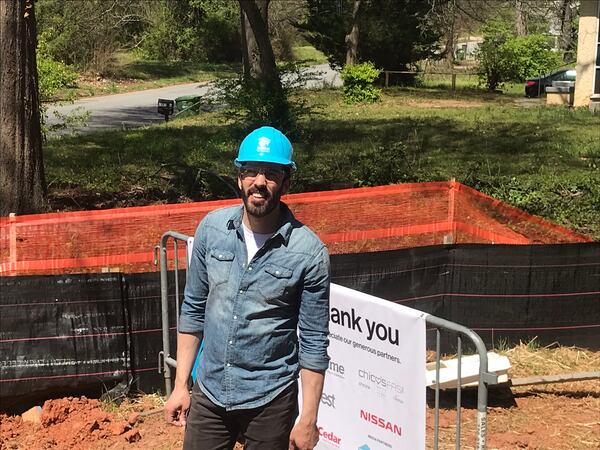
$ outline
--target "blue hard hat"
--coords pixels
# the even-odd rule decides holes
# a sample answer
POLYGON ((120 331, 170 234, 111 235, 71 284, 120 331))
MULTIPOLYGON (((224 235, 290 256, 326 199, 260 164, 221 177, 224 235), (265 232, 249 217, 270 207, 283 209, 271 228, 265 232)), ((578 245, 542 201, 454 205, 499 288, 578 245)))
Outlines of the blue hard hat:
POLYGON ((293 149, 289 139, 280 131, 272 127, 264 126, 253 131, 245 137, 240 146, 238 156, 235 160, 235 166, 240 167, 243 163, 250 162, 260 162, 280 164, 290 167, 291 170, 296 170, 296 165, 292 159, 293 149))

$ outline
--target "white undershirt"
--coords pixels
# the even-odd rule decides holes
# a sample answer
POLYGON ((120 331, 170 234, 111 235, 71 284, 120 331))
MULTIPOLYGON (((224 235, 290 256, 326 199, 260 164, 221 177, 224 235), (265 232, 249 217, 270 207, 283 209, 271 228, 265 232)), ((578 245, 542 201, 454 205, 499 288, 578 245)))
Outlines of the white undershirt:
POLYGON ((255 233, 242 223, 243 227, 244 234, 244 238, 247 250, 247 262, 249 263, 257 252, 274 233, 260 234, 262 233, 255 233))

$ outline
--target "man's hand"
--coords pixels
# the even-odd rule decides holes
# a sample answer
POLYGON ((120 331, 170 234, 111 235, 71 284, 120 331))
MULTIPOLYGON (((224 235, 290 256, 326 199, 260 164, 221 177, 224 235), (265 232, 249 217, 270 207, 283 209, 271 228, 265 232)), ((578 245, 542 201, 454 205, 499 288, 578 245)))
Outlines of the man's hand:
POLYGON ((318 442, 319 438, 318 430, 315 423, 307 423, 300 420, 293 428, 290 434, 289 450, 312 450, 318 442))
POLYGON ((187 415, 190 406, 191 400, 189 392, 186 388, 178 388, 176 387, 167 401, 164 408, 164 417, 167 422, 180 427, 186 425, 187 415))

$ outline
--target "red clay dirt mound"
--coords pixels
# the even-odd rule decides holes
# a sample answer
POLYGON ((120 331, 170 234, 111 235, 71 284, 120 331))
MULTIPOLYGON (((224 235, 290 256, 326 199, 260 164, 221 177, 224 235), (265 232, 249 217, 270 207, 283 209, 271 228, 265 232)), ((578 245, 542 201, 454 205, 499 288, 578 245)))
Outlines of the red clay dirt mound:
POLYGON ((40 423, 24 422, 21 416, 12 416, 0 415, 0 449, 17 450, 75 449, 82 450, 94 448, 96 443, 101 440, 118 440, 124 442, 136 442, 141 438, 139 430, 133 427, 139 418, 139 414, 132 413, 126 420, 121 419, 115 415, 102 410, 100 401, 81 397, 59 399, 46 401, 42 408, 40 423))

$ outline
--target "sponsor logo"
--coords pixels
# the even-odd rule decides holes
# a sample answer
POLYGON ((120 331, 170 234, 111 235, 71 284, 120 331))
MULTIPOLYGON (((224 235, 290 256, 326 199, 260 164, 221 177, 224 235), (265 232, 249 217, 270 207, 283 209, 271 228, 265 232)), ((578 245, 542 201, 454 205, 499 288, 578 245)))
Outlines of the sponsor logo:
POLYGON ((332 408, 335 409, 335 396, 334 394, 330 394, 322 393, 321 399, 320 402, 324 405, 332 408))
POLYGON ((393 381, 388 378, 379 375, 365 369, 358 369, 359 385, 360 386, 366 389, 370 389, 375 388, 378 394, 383 395, 393 394, 394 399, 398 401, 402 401, 399 396, 404 393, 404 386, 393 381))
POLYGON ((258 140, 258 145, 256 150, 260 153, 269 153, 270 149, 269 145, 271 141, 269 138, 265 137, 260 137, 258 140))
POLYGON ((332 432, 327 431, 322 427, 318 427, 319 436, 322 438, 327 442, 339 447, 341 443, 341 438, 334 433, 332 432))
POLYGON ((340 378, 344 378, 345 374, 345 368, 343 365, 330 360, 329 363, 328 371, 337 376, 340 378))
POLYGON ((371 450, 370 447, 366 444, 359 446, 358 449, 359 450, 371 450))
POLYGON ((401 427, 398 425, 386 419, 361 409, 360 412, 360 418, 365 421, 370 423, 380 428, 398 435, 401 436, 401 427))

